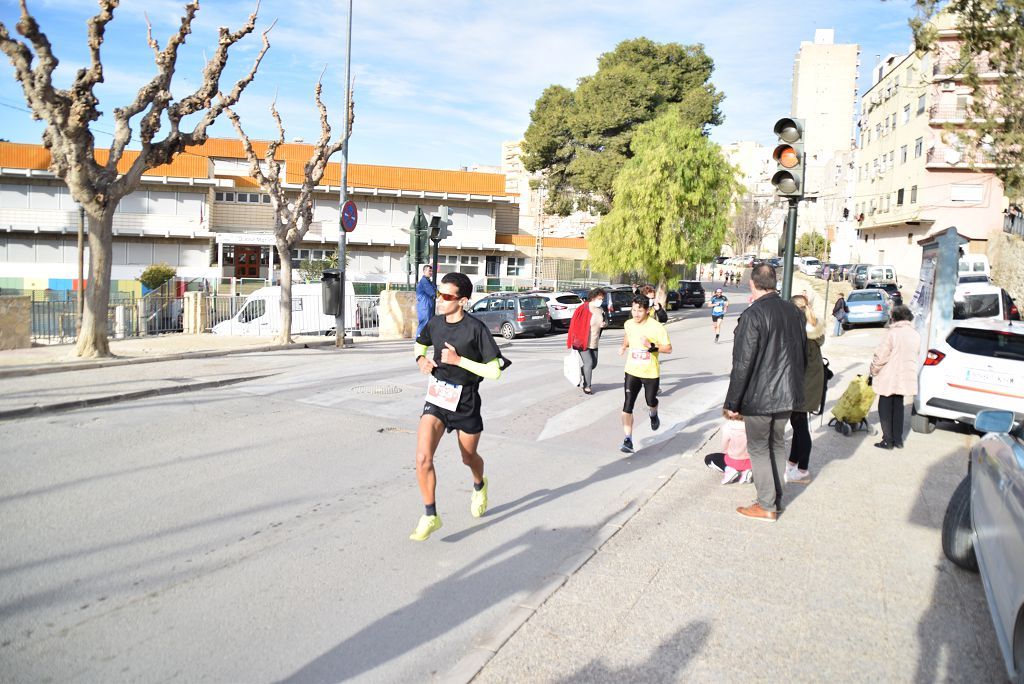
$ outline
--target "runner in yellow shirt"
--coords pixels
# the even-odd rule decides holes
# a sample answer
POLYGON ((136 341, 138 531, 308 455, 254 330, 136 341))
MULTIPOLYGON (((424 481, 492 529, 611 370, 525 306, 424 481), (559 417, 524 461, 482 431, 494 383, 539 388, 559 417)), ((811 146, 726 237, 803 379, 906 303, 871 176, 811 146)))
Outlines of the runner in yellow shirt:
POLYGON ((633 453, 632 433, 633 421, 633 409, 642 386, 649 411, 652 430, 658 430, 660 423, 657 412, 660 371, 659 354, 673 352, 667 331, 662 324, 649 317, 649 299, 643 295, 637 295, 632 301, 632 319, 627 321, 624 326, 625 335, 619 351, 620 356, 626 355, 624 388, 625 396, 622 415, 622 422, 625 435, 621 448, 623 453, 633 453))

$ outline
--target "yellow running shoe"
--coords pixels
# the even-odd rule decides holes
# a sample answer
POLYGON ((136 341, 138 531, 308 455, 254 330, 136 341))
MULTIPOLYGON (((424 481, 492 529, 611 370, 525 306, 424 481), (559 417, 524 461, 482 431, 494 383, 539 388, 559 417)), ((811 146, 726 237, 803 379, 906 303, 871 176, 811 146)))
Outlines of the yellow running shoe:
POLYGON ((419 541, 425 541, 434 532, 438 530, 442 527, 442 522, 439 515, 427 516, 429 515, 422 515, 415 530, 410 536, 410 540, 419 541))
POLYGON ((474 489, 471 499, 471 513, 473 517, 482 517, 486 512, 488 504, 488 479, 485 475, 482 488, 478 491, 474 489))

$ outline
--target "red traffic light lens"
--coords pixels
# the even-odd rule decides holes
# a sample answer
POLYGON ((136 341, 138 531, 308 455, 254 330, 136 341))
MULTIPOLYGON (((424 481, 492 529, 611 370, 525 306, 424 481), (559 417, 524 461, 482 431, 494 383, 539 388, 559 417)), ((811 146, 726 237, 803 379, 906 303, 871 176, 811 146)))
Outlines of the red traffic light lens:
POLYGON ((795 168, 800 163, 799 155, 793 147, 788 145, 780 145, 775 151, 773 155, 774 159, 783 167, 789 169, 795 168))

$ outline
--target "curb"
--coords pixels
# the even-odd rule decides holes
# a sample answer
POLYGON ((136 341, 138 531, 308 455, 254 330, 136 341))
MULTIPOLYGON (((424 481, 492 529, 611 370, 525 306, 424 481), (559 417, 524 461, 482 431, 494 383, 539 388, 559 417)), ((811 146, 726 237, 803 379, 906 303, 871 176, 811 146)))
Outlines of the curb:
POLYGON ((143 390, 112 395, 67 401, 44 405, 36 405, 20 408, 0 411, 0 422, 8 420, 30 416, 36 416, 72 410, 113 404, 138 399, 178 394, 206 389, 216 388, 269 377, 269 375, 262 375, 227 379, 143 390))
MULTIPOLYGON (((555 572, 543 579, 539 587, 512 608, 504 618, 477 635, 470 649, 440 680, 447 682, 469 683, 476 677, 505 644, 540 608, 552 596, 620 531, 659 493, 661 489, 675 478, 681 469, 681 462, 656 476, 661 480, 655 485, 644 490, 638 498, 615 513, 594 535, 592 542, 564 560, 555 572)), ((697 453, 719 434, 720 428, 716 428, 696 447, 687 451, 697 453)))

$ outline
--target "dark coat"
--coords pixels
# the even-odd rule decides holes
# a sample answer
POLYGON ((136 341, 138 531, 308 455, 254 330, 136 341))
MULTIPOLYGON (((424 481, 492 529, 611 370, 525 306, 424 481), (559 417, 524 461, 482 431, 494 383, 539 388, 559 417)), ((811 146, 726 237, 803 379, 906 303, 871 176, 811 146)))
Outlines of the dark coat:
POLYGON ((804 389, 807 341, 804 315, 795 305, 782 299, 776 292, 769 292, 753 302, 741 316, 734 338, 732 370, 724 408, 745 415, 767 415, 798 410, 805 405, 804 389))
POLYGON ((816 412, 821 408, 825 378, 823 359, 821 349, 825 339, 823 335, 816 337, 809 337, 807 343, 806 364, 804 390, 804 405, 798 410, 809 413, 816 412))

